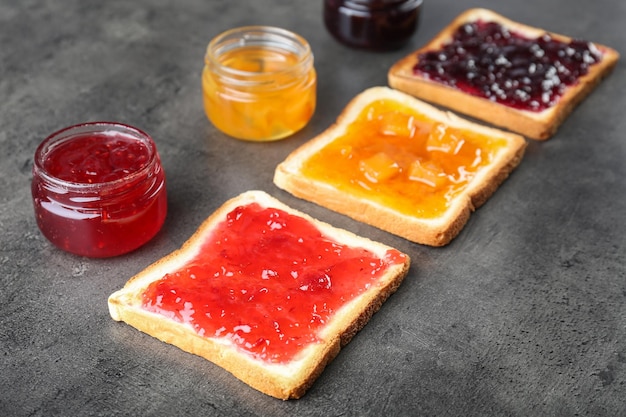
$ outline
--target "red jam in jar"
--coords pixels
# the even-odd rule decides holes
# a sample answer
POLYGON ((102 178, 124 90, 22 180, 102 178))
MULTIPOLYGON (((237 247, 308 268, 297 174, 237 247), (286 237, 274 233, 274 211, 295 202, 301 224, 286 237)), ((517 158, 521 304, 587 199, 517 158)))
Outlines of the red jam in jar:
POLYGON ((580 78, 588 73, 590 66, 602 60, 602 54, 592 43, 580 40, 565 42, 556 39, 547 33, 537 38, 531 38, 507 29, 498 23, 479 20, 460 26, 455 32, 452 40, 437 50, 428 51, 419 55, 419 60, 414 69, 415 73, 422 74, 433 80, 459 89, 473 95, 479 96, 521 110, 540 112, 554 105, 569 86, 576 84, 580 78))
POLYGON ((165 176, 155 144, 147 134, 133 127, 117 123, 96 122, 70 126, 47 137, 36 150, 33 169, 32 192, 36 220, 43 235, 61 249, 78 255, 97 258, 116 256, 136 249, 151 239, 161 228, 166 217, 167 207, 165 176))
POLYGON ((399 49, 408 42, 418 26, 420 13, 423 0, 325 0, 323 12, 325 25, 328 31, 339 41, 346 45, 353 47, 381 51, 399 49))
POLYGON ((373 286, 389 268, 406 262, 406 256, 391 248, 381 256, 366 249, 340 243, 326 236, 307 220, 279 209, 263 207, 256 202, 233 209, 203 244, 195 256, 179 269, 150 284, 143 293, 143 308, 189 325, 201 336, 227 338, 237 347, 253 357, 272 363, 287 363, 307 346, 320 340, 320 332, 332 317, 341 307, 373 286))

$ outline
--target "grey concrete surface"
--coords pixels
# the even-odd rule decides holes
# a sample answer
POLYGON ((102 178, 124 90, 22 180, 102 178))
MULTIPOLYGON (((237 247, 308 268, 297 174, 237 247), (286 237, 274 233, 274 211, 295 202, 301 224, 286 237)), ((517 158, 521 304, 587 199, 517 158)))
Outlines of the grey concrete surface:
POLYGON ((523 163, 447 248, 430 248, 412 243, 292 197, 272 184, 273 169, 288 153, 327 127, 353 95, 368 87, 386 84, 386 71, 395 60, 424 43, 461 11, 474 6, 487 7, 526 23, 623 49, 626 44, 626 3, 620 0, 503 0, 426 0, 418 33, 405 49, 387 54, 352 50, 335 42, 323 29, 320 1, 244 0, 106 0, 0 0, 0 415, 5 416, 380 416, 626 416, 626 101, 626 76, 623 63, 571 116, 549 142, 531 142, 523 163), (256 392, 212 364, 160 342, 108 317, 106 298, 142 268, 180 246, 206 217, 227 198, 251 189, 262 189, 296 208, 335 225, 402 249, 414 262, 407 280, 326 370, 302 400, 283 402, 256 392), (156 141, 168 179, 169 214, 162 232, 146 246, 126 256, 103 260, 80 258, 57 250, 40 235, 33 216, 30 193, 32 159, 36 146, 47 134, 73 123, 106 119, 131 124, 148 132, 156 141), (267 24, 297 31, 311 42, 319 77, 318 108, 308 127, 291 138, 271 144, 251 144, 226 137, 211 126, 202 111, 200 77, 206 43, 221 31, 247 24, 267 24))

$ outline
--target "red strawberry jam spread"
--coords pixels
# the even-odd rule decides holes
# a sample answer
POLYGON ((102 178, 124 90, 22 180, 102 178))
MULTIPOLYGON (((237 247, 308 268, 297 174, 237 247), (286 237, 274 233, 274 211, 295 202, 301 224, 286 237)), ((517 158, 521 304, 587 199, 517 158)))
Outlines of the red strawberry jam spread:
POLYGON ((152 283, 143 293, 143 309, 164 315, 193 327, 198 334, 207 337, 224 337, 252 356, 271 363, 285 363, 295 357, 304 347, 319 340, 319 333, 337 310, 376 283, 390 265, 403 263, 406 256, 395 250, 389 250, 382 259, 368 250, 339 243, 326 236, 306 219, 275 208, 265 208, 255 203, 235 208, 206 240, 196 256, 182 268, 152 283))
POLYGON ((453 39, 438 50, 432 50, 420 54, 413 71, 436 81, 459 89, 468 93, 519 109, 531 111, 543 111, 556 103, 568 86, 576 84, 579 78, 588 73, 589 67, 602 59, 602 53, 591 43, 580 40, 574 40, 566 43, 555 39, 548 34, 533 39, 509 30, 497 23, 480 20, 460 26, 454 34, 453 39))

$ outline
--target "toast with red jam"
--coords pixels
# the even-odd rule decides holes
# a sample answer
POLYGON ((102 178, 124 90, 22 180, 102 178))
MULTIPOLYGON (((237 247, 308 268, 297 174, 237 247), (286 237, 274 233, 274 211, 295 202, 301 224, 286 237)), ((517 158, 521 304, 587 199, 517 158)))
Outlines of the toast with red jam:
POLYGON ((324 223, 289 207, 262 191, 248 191, 226 202, 207 219, 181 248, 151 265, 130 279, 122 289, 112 294, 107 301, 113 320, 122 321, 150 335, 217 364, 250 386, 268 395, 282 399, 300 398, 328 364, 365 324, 402 282, 408 271, 410 258, 397 250, 324 223))
POLYGON ((576 106, 611 72, 619 58, 618 52, 606 46, 561 35, 513 21, 489 10, 476 8, 468 10, 457 17, 427 44, 396 62, 387 73, 390 86, 425 100, 538 140, 545 140, 551 137, 576 106))

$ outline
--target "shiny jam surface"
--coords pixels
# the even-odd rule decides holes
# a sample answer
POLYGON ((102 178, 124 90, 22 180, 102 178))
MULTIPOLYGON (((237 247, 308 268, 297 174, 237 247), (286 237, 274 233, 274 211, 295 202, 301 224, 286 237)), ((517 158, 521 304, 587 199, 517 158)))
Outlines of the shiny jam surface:
POLYGON ((479 170, 489 164, 497 152, 507 144, 505 139, 482 136, 472 132, 453 128, 432 120, 392 100, 378 100, 365 108, 356 120, 349 125, 345 134, 324 147, 302 165, 301 169, 306 177, 331 184, 335 187, 394 208, 408 215, 426 218, 434 218, 443 214, 448 207, 450 199, 464 190, 479 170))
POLYGON ((325 236, 307 220, 275 208, 265 208, 253 203, 235 208, 203 244, 197 255, 182 268, 166 275, 148 286, 143 294, 143 308, 191 325, 198 334, 207 337, 224 337, 251 356, 272 363, 284 363, 289 361, 308 345, 318 341, 320 331, 340 307, 372 286, 390 265, 403 263, 406 256, 395 250, 389 250, 382 259, 365 249, 343 245, 325 236))
POLYGON ((50 175, 65 181, 87 184, 114 181, 125 177, 144 168, 149 161, 150 151, 145 144, 131 137, 117 133, 112 135, 99 134, 93 135, 79 136, 70 141, 55 146, 44 160, 44 168, 50 175))
POLYGON ((164 222, 167 210, 167 202, 164 173, 159 161, 145 143, 125 133, 112 130, 104 132, 92 132, 79 134, 51 145, 42 155, 36 155, 36 163, 33 170, 32 193, 37 223, 44 236, 59 248, 78 255, 99 258, 115 256, 132 251, 150 240, 160 229, 164 222))
POLYGON ((451 42, 442 46, 440 50, 428 51, 419 55, 419 60, 414 69, 416 73, 426 75, 431 79, 481 97, 515 108, 531 111, 542 111, 554 105, 568 87, 577 83, 579 78, 588 73, 589 67, 602 59, 602 54, 592 43, 576 40, 567 43, 556 40, 547 33, 540 37, 532 39, 508 30, 496 22, 478 21, 459 26, 451 42))
POLYGON ((247 140, 260 141, 280 139, 292 134, 304 127, 313 115, 316 104, 316 74, 313 68, 305 70, 296 68, 301 65, 301 58, 297 53, 281 48, 274 48, 267 46, 245 46, 225 52, 218 57, 219 64, 232 70, 241 71, 237 76, 225 76, 218 71, 213 71, 209 65, 205 66, 203 73, 203 93, 204 105, 207 116, 216 127, 230 136, 247 140))

